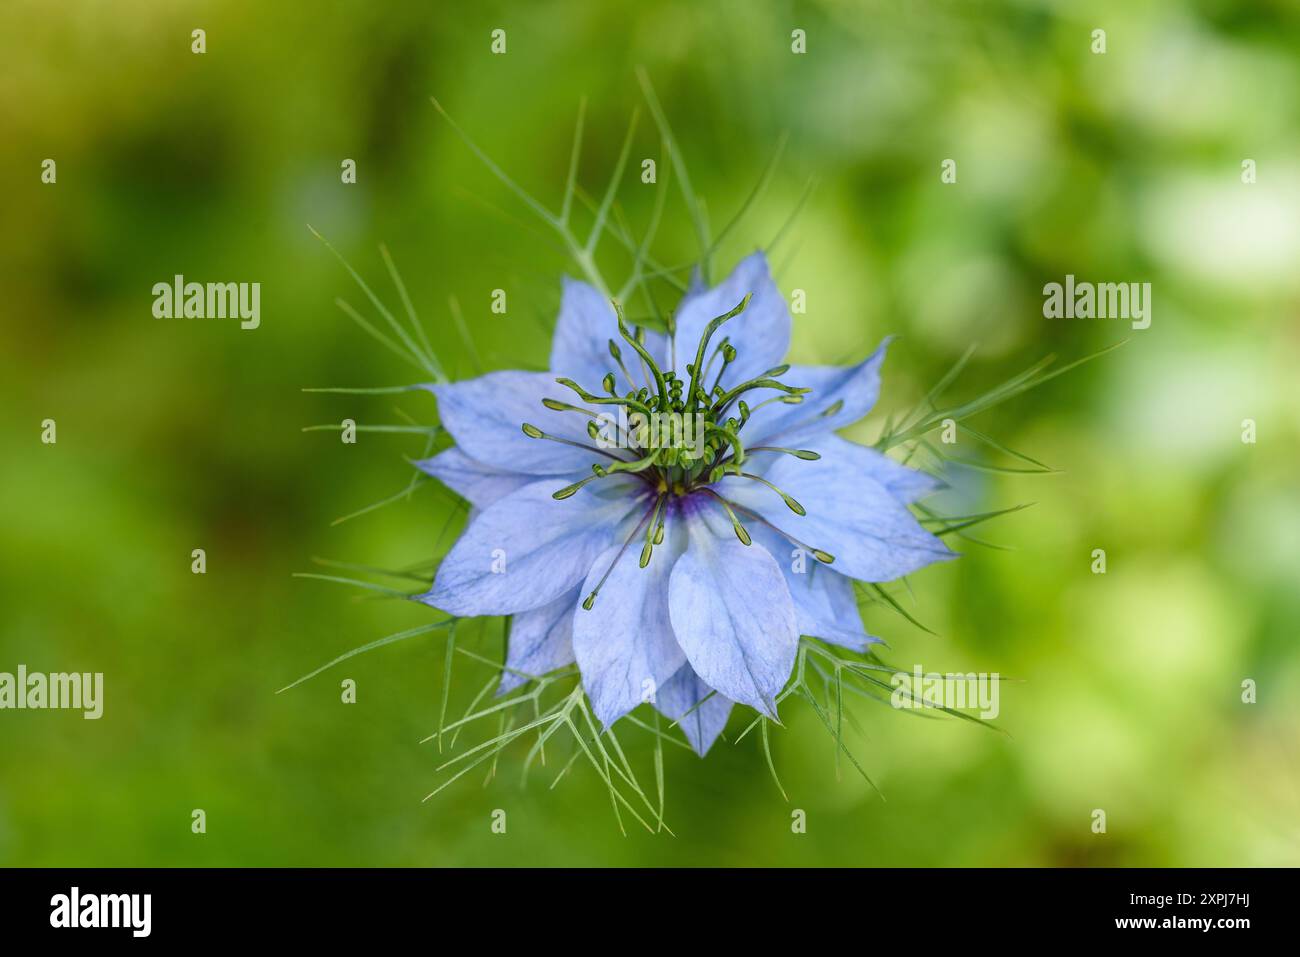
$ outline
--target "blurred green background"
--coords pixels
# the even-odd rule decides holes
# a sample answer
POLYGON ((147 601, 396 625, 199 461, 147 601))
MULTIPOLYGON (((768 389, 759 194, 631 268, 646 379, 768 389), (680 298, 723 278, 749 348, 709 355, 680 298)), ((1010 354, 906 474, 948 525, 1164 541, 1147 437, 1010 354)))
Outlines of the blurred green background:
MULTIPOLYGON (((107 710, 97 723, 72 712, 0 712, 0 863, 12 865, 851 865, 1268 865, 1300 862, 1300 268, 1300 15, 1292 2, 848 2, 176 3, 18 2, 0 8, 3 347, 0 351, 0 670, 104 671, 107 710), (1037 503, 980 531, 1006 551, 958 543, 966 558, 916 574, 907 607, 940 638, 872 607, 866 625, 890 641, 895 665, 1008 674, 998 722, 1010 737, 867 706, 852 744, 887 801, 835 760, 833 743, 809 709, 791 701, 772 747, 790 805, 774 789, 756 739, 718 744, 705 762, 671 748, 666 766, 669 836, 619 835, 604 786, 583 763, 552 791, 547 771, 518 786, 522 747, 507 753, 487 787, 477 771, 423 805, 438 777, 435 745, 444 640, 436 634, 376 650, 277 697, 275 690, 346 649, 433 618, 432 611, 290 576, 320 557, 394 567, 430 558, 454 504, 430 484, 405 501, 337 526, 331 520, 404 488, 420 438, 366 433, 352 446, 310 423, 430 421, 431 396, 322 396, 304 386, 405 384, 420 376, 362 334, 332 303, 363 298, 306 226, 319 228, 396 307, 377 246, 387 243, 440 353, 459 378, 475 373, 447 306, 457 296, 485 367, 540 366, 567 261, 434 112, 431 95, 543 203, 558 206, 579 100, 589 102, 580 180, 592 194, 604 187, 633 107, 643 111, 619 207, 639 232, 658 188, 640 184, 639 161, 660 151, 633 71, 651 76, 716 229, 740 206, 784 132, 789 145, 768 189, 722 248, 720 267, 771 239, 813 177, 817 185, 775 261, 782 290, 806 289, 809 310, 795 319, 795 361, 846 362, 895 333, 880 409, 852 435, 870 441, 888 413, 913 404, 973 342, 981 349, 951 396, 973 396, 1051 352, 1071 360, 1128 337, 1125 347, 971 423, 1063 472, 1024 477, 954 472, 956 506, 972 511, 1037 503), (1152 282, 1153 326, 1134 333, 1123 321, 1043 319, 1041 286, 1070 272, 1082 280, 1152 282), (151 286, 178 273, 197 281, 261 281, 263 325, 153 319, 151 286), (489 312, 491 289, 508 290, 508 315, 489 312), (207 549, 207 575, 190 574, 190 550, 207 549), (42 419, 57 420, 58 444, 40 444, 42 419), (1092 549, 1107 549, 1108 574, 1090 573, 1092 549), (507 30, 507 55, 490 54, 492 29, 507 30), (942 159, 957 159, 958 183, 940 183, 942 159), (791 808, 807 811, 807 834, 791 834, 791 808), (340 703, 340 680, 357 681, 357 704, 340 703), (508 834, 490 833, 494 808, 508 811, 508 834), (207 54, 190 53, 192 29, 207 30, 207 54), (57 160, 57 184, 40 183, 42 159, 57 160), (357 160, 357 184, 340 183, 342 159, 357 160), (207 834, 191 834, 191 809, 207 811, 207 834), (1108 833, 1091 833, 1092 809, 1107 811, 1108 833), (1258 703, 1241 703, 1243 679, 1258 682, 1258 703), (807 54, 791 54, 794 28, 807 31, 807 54), (1095 28, 1107 30, 1107 53, 1090 52, 1095 28), (1257 444, 1240 441, 1244 418, 1257 422, 1257 444), (1242 184, 1245 158, 1257 161, 1258 182, 1242 184)), ((656 250, 676 264, 696 249, 684 206, 672 197, 656 250)), ((459 663, 455 711, 488 676, 459 663)), ((626 732, 633 762, 649 776, 648 740, 626 732)), ((621 280, 619 250, 607 241, 601 263, 621 280)), ((496 624, 470 643, 499 654, 496 624)))

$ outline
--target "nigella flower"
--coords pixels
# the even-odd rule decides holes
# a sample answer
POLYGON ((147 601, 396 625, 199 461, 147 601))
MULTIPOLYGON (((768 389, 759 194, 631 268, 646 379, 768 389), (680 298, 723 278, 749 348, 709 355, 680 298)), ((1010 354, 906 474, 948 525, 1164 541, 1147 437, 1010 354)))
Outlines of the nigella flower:
POLYGON ((595 713, 607 726, 646 701, 682 726, 692 746, 703 755, 720 733, 735 701, 776 718, 776 699, 790 677, 802 634, 860 651, 879 640, 864 632, 851 581, 891 581, 954 553, 917 523, 907 505, 939 487, 935 479, 835 434, 868 413, 878 396, 885 344, 857 366, 785 366, 792 321, 761 252, 748 257, 716 288, 689 292, 673 315, 672 334, 629 328, 615 305, 584 283, 566 279, 548 372, 498 371, 473 380, 434 386, 442 424, 457 444, 419 465, 472 504, 471 520, 421 600, 456 616, 513 615, 501 692, 575 661, 595 713), (649 429, 654 414, 678 416, 682 429, 649 429), (705 429, 697 441, 682 441, 695 423, 705 429))

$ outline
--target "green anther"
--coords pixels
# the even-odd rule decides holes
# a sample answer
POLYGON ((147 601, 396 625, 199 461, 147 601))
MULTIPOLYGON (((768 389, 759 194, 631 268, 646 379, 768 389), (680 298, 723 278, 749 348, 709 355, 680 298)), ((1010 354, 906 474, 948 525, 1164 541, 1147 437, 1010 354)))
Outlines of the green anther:
POLYGON ((553 499, 558 500, 563 500, 571 497, 587 484, 597 480, 605 476, 599 474, 594 474, 561 489, 552 494, 553 499))
MULTIPOLYGON (((727 337, 714 337, 721 326, 747 308, 752 297, 746 295, 734 308, 708 322, 697 344, 692 361, 685 365, 685 375, 662 367, 646 346, 648 339, 643 326, 630 326, 619 303, 612 300, 620 335, 606 341, 617 368, 602 377, 600 385, 606 395, 594 395, 565 376, 555 379, 589 405, 618 405, 638 414, 627 429, 626 445, 638 459, 604 450, 605 415, 551 398, 541 400, 546 409, 559 412, 579 411, 589 418, 585 431, 596 447, 546 433, 529 422, 521 426, 527 436, 561 442, 602 455, 602 463, 592 464, 592 474, 551 494, 556 501, 571 498, 588 483, 615 474, 635 475, 653 491, 653 503, 631 537, 642 535, 641 568, 652 562, 654 549, 664 541, 669 500, 703 492, 717 498, 732 524, 737 539, 748 547, 753 541, 739 513, 768 524, 760 515, 728 501, 709 487, 731 474, 762 483, 773 489, 796 515, 807 515, 801 503, 759 475, 740 471, 748 453, 739 434, 759 408, 776 401, 799 405, 811 389, 786 385, 777 378, 790 370, 789 364, 778 365, 756 378, 731 388, 720 384, 740 351, 727 337), (702 421, 703 435, 696 437, 697 445, 684 446, 676 440, 647 442, 656 416, 667 413, 676 416, 695 415, 702 421), (643 385, 634 383, 624 362, 623 343, 637 352, 643 385), (773 389, 777 394, 752 406, 741 395, 757 389, 773 389), (620 398, 617 375, 627 376, 628 390, 620 398), (714 359, 720 355, 722 368, 713 376, 714 359)), ((821 457, 810 450, 763 446, 748 450, 786 453, 807 462, 821 457)), ((581 602, 586 609, 592 608, 600 590, 600 584, 581 602)), ((835 559, 827 553, 802 546, 827 565, 835 559)), ((841 401, 822 414, 830 416, 844 407, 841 401)), ((677 343, 673 340, 672 365, 677 362, 677 343)), ((668 317, 670 336, 676 329, 674 318, 668 317)))
POLYGON ((781 496, 787 507, 798 515, 805 516, 807 512, 798 501, 765 478, 733 468, 729 470, 734 472, 737 476, 757 481, 771 489, 781 496))
POLYGON ((694 364, 690 371, 691 381, 690 394, 694 395, 697 388, 702 384, 697 381, 697 372, 701 367, 708 342, 716 330, 723 324, 743 311, 747 306, 752 294, 747 293, 740 303, 728 312, 711 320, 706 327, 697 346, 697 350, 694 364))
POLYGON ((571 379, 564 377, 557 377, 556 382, 570 389, 586 402, 593 404, 624 405, 647 414, 651 411, 647 406, 631 398, 605 397, 596 396, 588 392, 571 379))
POLYGON ((725 511, 732 523, 734 532, 742 543, 747 546, 752 545, 752 539, 744 526, 740 522, 727 499, 710 489, 705 489, 711 496, 716 499, 725 511))
POLYGON ((584 609, 589 611, 593 607, 596 597, 610 576, 632 541, 641 531, 651 517, 651 510, 647 510, 632 532, 624 542, 607 569, 593 590, 582 603, 584 609))
POLYGON ((722 354, 724 358, 722 366, 715 380, 715 386, 720 380, 726 369, 735 356, 735 349, 731 346, 731 354, 729 358, 726 351, 730 344, 729 337, 724 337, 719 345, 710 356, 700 377, 702 381, 707 379, 716 358, 722 354))
POLYGON ((798 450, 781 447, 763 446, 750 447, 749 452, 767 451, 788 454, 805 461, 815 461, 821 458, 820 454, 814 451, 808 450, 798 450))
POLYGON ((553 411, 570 412, 577 412, 590 417, 595 417, 595 413, 590 410, 554 399, 548 398, 544 398, 541 403, 547 408, 553 411))
POLYGON ((662 528, 661 517, 667 496, 661 493, 658 497, 648 526, 644 543, 639 562, 641 568, 647 567, 652 555, 654 545, 658 543, 655 536, 659 535, 658 529, 662 528))
MULTIPOLYGON (((737 504, 736 508, 765 525, 794 545, 813 555, 819 561, 828 565, 834 562, 834 556, 820 549, 816 549, 769 521, 760 514, 737 504)), ((704 490, 725 503, 721 496, 709 489, 704 490)))
POLYGON ((608 457, 618 462, 624 461, 620 457, 605 449, 593 447, 571 439, 546 433, 529 423, 523 423, 521 428, 526 436, 536 439, 543 439, 563 444, 608 457))
POLYGON ((790 395, 802 395, 812 391, 810 388, 788 386, 776 379, 760 377, 737 386, 726 393, 715 405, 716 409, 720 411, 731 401, 743 393, 754 389, 765 388, 777 389, 790 395))
POLYGON ((665 525, 662 519, 661 520, 655 531, 654 544, 657 546, 662 543, 664 536, 665 525))
POLYGON ((844 407, 844 400, 840 399, 835 402, 820 414, 823 417, 828 417, 836 414, 844 407))

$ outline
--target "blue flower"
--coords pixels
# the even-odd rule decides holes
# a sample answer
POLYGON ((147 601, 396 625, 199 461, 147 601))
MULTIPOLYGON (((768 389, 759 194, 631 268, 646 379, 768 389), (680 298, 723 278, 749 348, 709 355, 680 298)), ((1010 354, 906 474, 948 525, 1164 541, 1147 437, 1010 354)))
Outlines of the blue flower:
POLYGON ((456 616, 513 615, 501 691, 576 661, 595 714, 608 726, 646 700, 680 725, 700 755, 717 739, 736 701, 775 718, 777 697, 789 679, 802 634, 860 651, 880 640, 864 632, 851 581, 891 581, 954 554, 921 527, 906 506, 939 487, 935 479, 834 434, 868 413, 878 396, 885 345, 854 367, 783 365, 791 334, 791 318, 761 253, 754 253, 717 287, 687 294, 673 317, 672 334, 629 329, 617 307, 587 284, 566 279, 548 373, 497 371, 472 380, 435 386, 441 421, 457 445, 419 464, 472 505, 471 520, 421 600, 456 616))

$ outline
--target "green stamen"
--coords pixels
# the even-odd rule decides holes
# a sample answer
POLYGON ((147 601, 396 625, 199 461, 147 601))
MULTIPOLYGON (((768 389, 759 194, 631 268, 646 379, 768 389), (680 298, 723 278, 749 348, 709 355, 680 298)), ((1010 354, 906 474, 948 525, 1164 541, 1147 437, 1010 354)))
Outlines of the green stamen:
POLYGON ((586 610, 590 611, 594 605, 597 595, 622 557, 631 542, 640 532, 650 518, 654 507, 648 509, 631 534, 625 541, 609 566, 593 590, 582 602, 582 607, 586 610))
MULTIPOLYGON (((812 389, 785 385, 779 378, 791 369, 787 364, 776 365, 758 377, 727 389, 721 385, 727 371, 735 366, 739 349, 725 336, 710 353, 713 338, 722 325, 745 310, 752 297, 746 294, 735 307, 708 322, 696 345, 694 360, 685 366, 685 376, 676 371, 676 318, 667 318, 673 361, 665 370, 647 348, 646 330, 640 326, 630 328, 619 301, 611 300, 621 340, 636 352, 646 385, 639 386, 632 379, 620 345, 613 337, 608 340, 609 352, 618 369, 603 375, 600 385, 608 395, 595 395, 565 376, 555 379, 590 406, 617 405, 633 416, 631 423, 618 423, 619 446, 631 451, 631 457, 549 434, 527 422, 521 427, 527 436, 559 442, 604 455, 613 462, 593 464, 593 474, 552 493, 557 501, 570 498, 592 481, 620 473, 637 478, 649 487, 642 493, 655 502, 637 527, 645 533, 639 564, 645 568, 652 559, 654 548, 663 542, 669 501, 703 491, 718 500, 740 541, 749 546, 753 540, 735 510, 751 514, 708 487, 728 475, 758 481, 775 491, 792 511, 801 516, 807 513, 798 501, 761 476, 740 470, 747 454, 740 432, 756 411, 771 402, 799 404, 812 389), (781 393, 751 407, 741 396, 759 388, 781 393), (619 396, 617 376, 620 372, 627 380, 629 391, 619 396), (721 354, 721 368, 713 375, 714 360, 721 354), (732 404, 738 405, 739 416, 726 414, 732 404), (682 416, 694 416, 693 427, 682 420, 682 416)), ((588 417, 586 432, 597 445, 606 445, 608 415, 550 398, 542 402, 549 411, 579 412, 588 417)), ((821 458, 815 451, 768 445, 749 450, 787 454, 808 462, 821 458)), ((822 550, 807 548, 820 561, 830 563, 834 558, 822 550)), ((584 608, 592 608, 599 586, 583 602, 584 608)), ((844 406, 842 400, 821 415, 832 415, 844 406)))
POLYGON ((530 438, 549 440, 606 456, 620 463, 626 463, 627 461, 609 451, 591 446, 572 440, 547 433, 529 423, 522 423, 522 432, 530 438))
POLYGON ((602 473, 596 473, 577 482, 563 488, 553 493, 552 497, 557 500, 563 500, 573 496, 576 492, 589 483, 600 479, 609 473, 602 471, 602 473))
POLYGON ((709 494, 719 502, 731 521, 737 538, 745 545, 749 547, 752 543, 752 538, 736 516, 731 503, 716 492, 709 488, 701 489, 709 494))
POLYGON ((792 455, 800 459, 807 461, 815 461, 820 459, 821 455, 815 451, 807 450, 796 450, 782 447, 764 446, 750 447, 749 452, 757 452, 761 451, 782 453, 792 455))
POLYGON ((810 388, 788 386, 776 379, 760 377, 741 384, 725 393, 715 405, 715 411, 720 414, 730 402, 743 393, 754 389, 765 388, 772 388, 786 393, 791 396, 801 396, 812 391, 810 388))
POLYGON ((751 473, 743 472, 738 469, 732 474, 759 482, 778 493, 790 510, 801 516, 806 515, 806 510, 799 502, 769 481, 751 473))
POLYGON ((636 383, 623 361, 622 354, 615 341, 612 338, 608 340, 609 351, 619 368, 623 373, 630 387, 636 389, 636 383))
MULTIPOLYGON (((723 339, 710 355, 701 377, 702 380, 707 379, 715 360, 719 354, 723 354, 725 362, 726 357, 723 350, 729 343, 729 337, 724 337, 723 339)), ((687 369, 688 375, 691 370, 689 365, 687 369)))
POLYGON ((651 411, 645 404, 629 397, 620 398, 616 397, 602 397, 594 395, 588 392, 571 379, 564 377, 557 377, 556 382, 570 389, 586 402, 593 404, 622 405, 647 414, 651 411))
POLYGON ((721 348, 723 356, 723 362, 712 388, 712 392, 718 392, 721 388, 720 384, 721 380, 727 369, 734 361, 737 355, 737 350, 727 342, 724 342, 721 348))
POLYGON ((662 492, 657 497, 651 521, 646 530, 646 539, 638 562, 641 568, 647 567, 651 559, 654 545, 658 544, 657 538, 661 537, 662 521, 660 517, 667 495, 662 492))
POLYGON ((830 565, 835 561, 834 556, 823 550, 815 548, 796 538, 755 512, 737 504, 735 508, 750 517, 760 522, 779 534, 793 544, 812 554, 815 559, 824 564, 830 565))

